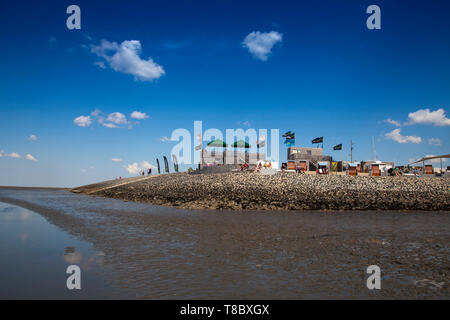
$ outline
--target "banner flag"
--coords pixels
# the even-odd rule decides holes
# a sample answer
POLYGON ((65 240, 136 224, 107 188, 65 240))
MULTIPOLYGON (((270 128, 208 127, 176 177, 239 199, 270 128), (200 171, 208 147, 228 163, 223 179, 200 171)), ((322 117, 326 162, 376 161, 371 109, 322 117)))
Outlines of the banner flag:
POLYGON ((289 132, 286 132, 285 134, 281 135, 287 139, 295 139, 295 132, 287 131, 289 132))
POLYGON ((165 165, 165 172, 168 173, 169 173, 169 168, 168 161, 166 156, 163 156, 164 161, 165 165))
POLYGON ((312 140, 312 144, 323 143, 323 137, 320 137, 316 138, 312 140))
POLYGON ((156 159, 157 161, 158 174, 160 174, 161 173, 159 159, 158 158, 156 159))
POLYGON ((287 147, 289 147, 295 145, 295 139, 286 139, 284 143, 285 143, 287 147))
POLYGON ((333 150, 342 150, 342 144, 339 144, 335 146, 334 145, 333 150))
POLYGON ((179 169, 177 159, 175 154, 172 154, 173 162, 174 164, 174 168, 175 172, 179 172, 179 169))

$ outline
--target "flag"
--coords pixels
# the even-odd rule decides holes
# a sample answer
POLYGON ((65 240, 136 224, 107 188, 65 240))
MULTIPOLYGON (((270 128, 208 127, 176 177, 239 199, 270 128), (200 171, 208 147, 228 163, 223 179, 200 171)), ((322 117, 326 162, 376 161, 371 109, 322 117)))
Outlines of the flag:
POLYGON ((342 150, 342 144, 339 144, 335 146, 334 145, 333 150, 342 150))
POLYGON ((316 138, 312 140, 312 144, 323 143, 323 137, 320 137, 316 138))
POLYGON ((168 173, 169 173, 169 168, 168 161, 166 157, 167 156, 163 156, 164 161, 165 165, 165 172, 168 173))
POLYGON ((175 154, 172 154, 172 155, 174 166, 175 173, 176 172, 180 171, 179 170, 177 159, 175 154))
POLYGON ((287 131, 289 132, 286 132, 285 134, 281 135, 287 139, 295 139, 295 132, 287 131))
POLYGON ((156 160, 157 160, 158 174, 162 173, 161 172, 160 169, 160 165, 158 157, 156 160))
POLYGON ((295 145, 295 139, 286 139, 284 143, 285 143, 287 147, 289 147, 295 145))

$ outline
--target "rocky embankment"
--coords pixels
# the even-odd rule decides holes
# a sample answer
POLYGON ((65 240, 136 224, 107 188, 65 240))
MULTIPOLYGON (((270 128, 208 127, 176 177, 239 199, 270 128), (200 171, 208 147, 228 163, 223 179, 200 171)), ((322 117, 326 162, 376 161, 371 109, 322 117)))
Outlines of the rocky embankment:
MULTIPOLYGON (((268 175, 263 175, 256 173, 244 172, 246 173, 194 174, 183 173, 155 176, 151 178, 95 192, 89 194, 131 201, 146 202, 154 204, 193 209, 272 210, 409 210, 450 211, 450 179, 434 178, 399 177, 371 177, 327 176, 302 175, 291 173, 268 175)), ((83 193, 83 186, 76 190, 83 193)))

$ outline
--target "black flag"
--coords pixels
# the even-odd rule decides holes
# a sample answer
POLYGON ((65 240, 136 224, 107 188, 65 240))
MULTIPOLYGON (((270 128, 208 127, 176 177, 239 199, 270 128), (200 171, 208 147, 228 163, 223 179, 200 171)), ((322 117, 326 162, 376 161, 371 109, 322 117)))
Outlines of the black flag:
POLYGON ((175 154, 172 154, 173 161, 174 165, 174 168, 175 172, 179 172, 178 162, 175 154))
POLYGON ((158 157, 156 160, 157 160, 158 174, 162 173, 161 172, 160 169, 160 165, 158 157))
POLYGON ((342 150, 342 144, 339 144, 335 146, 334 145, 333 150, 342 150))
POLYGON ((168 173, 169 173, 169 168, 168 161, 166 157, 167 156, 163 156, 165 165, 165 172, 168 173))
POLYGON ((312 144, 323 143, 323 137, 320 137, 316 138, 312 140, 312 144))

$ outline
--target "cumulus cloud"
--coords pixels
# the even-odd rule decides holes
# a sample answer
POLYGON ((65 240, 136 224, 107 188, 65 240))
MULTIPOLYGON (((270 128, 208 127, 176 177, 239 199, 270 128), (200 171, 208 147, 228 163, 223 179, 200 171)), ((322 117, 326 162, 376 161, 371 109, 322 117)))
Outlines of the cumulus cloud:
POLYGON ((150 117, 144 112, 134 111, 133 111, 130 116, 131 118, 136 119, 146 119, 150 117))
POLYGON ((431 111, 428 107, 427 109, 420 109, 415 112, 409 113, 408 117, 409 121, 406 123, 410 125, 413 124, 431 124, 435 126, 450 126, 450 119, 446 117, 445 110, 441 108, 435 111, 431 111))
POLYGON ((243 47, 247 48, 254 57, 263 61, 267 60, 270 53, 275 44, 282 41, 282 37, 283 35, 275 31, 273 31, 266 33, 262 33, 259 31, 252 32, 247 35, 242 43, 243 47))
POLYGON ((390 118, 386 119, 385 118, 384 122, 391 124, 395 126, 396 126, 400 127, 401 125, 402 124, 398 121, 394 120, 390 118))
POLYGON ((155 62, 150 58, 146 60, 139 58, 142 50, 140 40, 129 40, 123 41, 120 45, 116 42, 111 42, 103 39, 100 44, 91 46, 91 52, 105 59, 105 60, 113 70, 124 73, 133 75, 135 80, 140 81, 152 81, 159 78, 165 74, 163 67, 155 62))
POLYGON ((422 138, 417 136, 404 136, 400 134, 401 129, 394 129, 394 130, 390 132, 385 135, 387 138, 395 141, 399 143, 412 143, 417 144, 421 142, 422 140, 422 138))
POLYGON ((108 115, 106 119, 107 122, 111 122, 117 124, 127 124, 128 121, 127 120, 125 115, 119 112, 113 112, 108 115))
POLYGON ((32 161, 37 161, 36 157, 35 159, 31 154, 26 154, 26 159, 32 161))
POLYGON ((120 162, 123 160, 119 158, 112 158, 111 160, 114 162, 120 162))
MULTIPOLYGON (((140 124, 136 120, 135 122, 128 120, 124 114, 120 112, 113 112, 106 115, 99 109, 95 109, 89 116, 81 116, 77 117, 74 121, 75 124, 81 127, 85 127, 90 126, 94 121, 101 125, 108 128, 124 128, 126 125, 130 130, 134 124, 140 124)), ((137 111, 133 111, 130 116, 130 118, 135 119, 144 120, 150 118, 146 113, 137 111)))
POLYGON ((146 161, 142 161, 140 165, 136 162, 123 166, 127 171, 130 174, 137 174, 141 172, 142 170, 149 169, 149 168, 153 169, 156 167, 146 161))
POLYGON ((36 141, 37 140, 37 136, 33 134, 31 136, 30 134, 29 141, 36 141))
POLYGON ((428 143, 431 145, 437 146, 441 146, 441 140, 438 138, 432 138, 428 140, 428 143))
POLYGON ((92 121, 90 116, 79 116, 73 120, 74 124, 81 127, 87 127, 91 125, 92 121))

